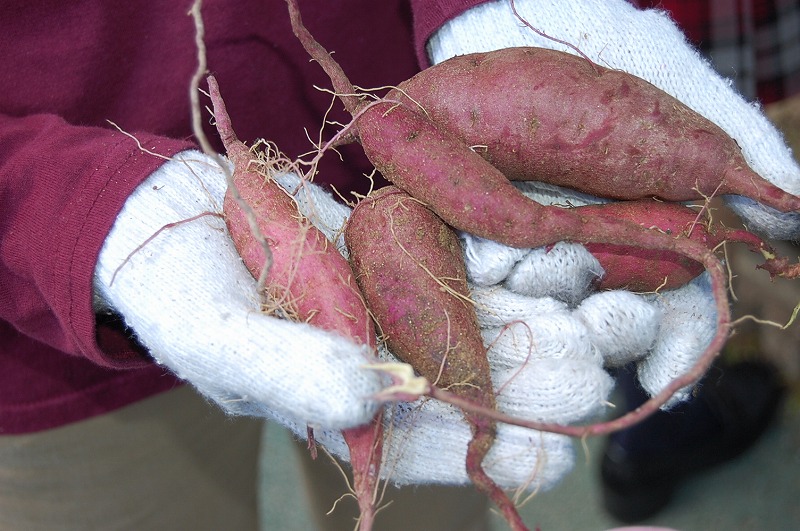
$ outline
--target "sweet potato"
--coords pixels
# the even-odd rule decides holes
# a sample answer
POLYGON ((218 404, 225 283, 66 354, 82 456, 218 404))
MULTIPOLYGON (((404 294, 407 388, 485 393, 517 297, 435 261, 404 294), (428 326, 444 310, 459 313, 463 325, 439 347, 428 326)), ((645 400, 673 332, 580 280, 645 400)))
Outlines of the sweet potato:
MULTIPOLYGON (((771 273, 797 277, 799 264, 789 264, 788 259, 779 257, 772 247, 756 235, 744 230, 731 229, 698 214, 697 210, 678 204, 643 199, 636 201, 624 201, 606 204, 577 207, 585 215, 595 218, 622 219, 637 223, 646 228, 654 229, 674 237, 690 238, 713 250, 724 242, 745 244, 751 251, 761 254, 766 260, 760 267, 771 273)), ((585 245, 604 268, 605 274, 599 282, 598 289, 627 289, 632 291, 645 292, 679 287, 700 274, 704 269, 701 264, 673 251, 640 248, 634 245, 616 245, 590 242, 585 245), (653 284, 660 280, 659 286, 653 284)))
MULTIPOLYGON (((260 276, 267 260, 264 248, 252 231, 242 204, 235 194, 236 189, 243 201, 253 209, 261 233, 266 237, 271 253, 267 279, 267 308, 282 315, 341 335, 357 343, 367 345, 375 353, 376 337, 373 322, 369 316, 348 262, 318 229, 300 215, 296 203, 277 183, 258 171, 261 164, 247 147, 236 137, 215 79, 210 75, 208 82, 218 131, 234 168, 233 175, 234 187, 228 187, 223 207, 226 223, 237 250, 254 277, 260 276)), ((354 475, 353 487, 359 503, 361 529, 370 529, 375 515, 375 503, 382 453, 382 415, 380 411, 371 423, 342 431, 350 452, 350 460, 354 475)))
MULTIPOLYGON (((277 183, 258 171, 262 165, 248 147, 237 139, 231 125, 214 77, 208 78, 217 127, 229 158, 234 166, 234 183, 243 200, 254 210, 262 233, 266 236, 271 252, 267 289, 270 299, 268 303, 287 315, 356 340, 364 345, 374 343, 368 318, 348 263, 322 233, 300 215, 294 201, 277 183)), ((267 259, 262 246, 250 229, 245 213, 229 188, 223 207, 227 226, 238 252, 254 277, 259 277, 267 259)))
MULTIPOLYGON (((377 191, 358 204, 347 223, 344 236, 358 283, 389 349, 400 359, 412 365, 418 373, 436 385, 484 408, 495 408, 490 370, 475 312, 470 302, 462 249, 457 235, 424 205, 393 185, 377 191)), ((496 423, 478 415, 464 414, 473 432, 468 446, 466 465, 467 473, 475 485, 493 499, 514 528, 524 527, 510 499, 485 473, 481 464, 495 439, 496 423)))
POLYGON ((457 56, 418 73, 386 96, 421 108, 436 124, 458 137, 513 180, 535 180, 563 186, 606 198, 635 199, 654 197, 671 201, 701 199, 720 194, 739 194, 784 212, 800 210, 800 198, 777 188, 749 168, 737 144, 722 129, 665 92, 642 79, 622 71, 609 69, 568 53, 546 49, 521 47, 457 56))
MULTIPOLYGON (((478 236, 516 247, 540 247, 560 241, 589 242, 633 246, 677 252, 710 267, 717 267, 719 262, 707 248, 697 242, 675 238, 635 223, 606 216, 593 216, 594 212, 543 206, 522 195, 503 173, 454 136, 439 128, 415 105, 387 99, 372 101, 359 99, 353 86, 340 66, 304 27, 295 0, 287 0, 294 32, 311 57, 318 62, 330 78, 335 90, 355 121, 352 132, 371 162, 388 180, 425 204, 451 226, 478 236)), ((661 277, 651 281, 654 290, 664 281, 661 277)))

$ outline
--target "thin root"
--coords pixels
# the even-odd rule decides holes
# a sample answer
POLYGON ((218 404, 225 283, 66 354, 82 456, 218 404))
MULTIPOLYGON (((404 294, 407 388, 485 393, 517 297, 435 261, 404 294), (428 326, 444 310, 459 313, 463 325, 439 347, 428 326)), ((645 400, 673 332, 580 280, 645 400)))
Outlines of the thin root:
POLYGON ((732 324, 734 326, 746 321, 752 321, 759 324, 776 327, 781 330, 787 330, 796 320, 799 313, 800 315, 800 301, 796 306, 795 306, 787 323, 783 324, 768 320, 764 320, 751 315, 745 315, 735 320, 732 324))
POLYGON ((510 6, 513 14, 523 25, 537 34, 549 40, 566 46, 572 49, 580 56, 589 62, 597 74, 599 72, 596 67, 596 63, 589 58, 582 50, 575 45, 569 42, 551 36, 530 24, 527 20, 518 13, 514 0, 510 0, 510 6))
POLYGON ((213 212, 205 212, 195 216, 182 220, 167 224, 161 227, 133 250, 117 267, 114 271, 110 280, 109 286, 113 285, 116 277, 119 272, 132 258, 136 254, 140 251, 160 234, 165 231, 186 223, 191 222, 206 216, 222 217, 220 214, 213 212))

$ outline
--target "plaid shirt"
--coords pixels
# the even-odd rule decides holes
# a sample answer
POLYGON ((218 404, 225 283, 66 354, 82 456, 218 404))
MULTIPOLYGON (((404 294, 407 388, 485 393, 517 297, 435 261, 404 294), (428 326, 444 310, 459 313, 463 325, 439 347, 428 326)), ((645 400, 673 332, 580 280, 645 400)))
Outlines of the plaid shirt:
POLYGON ((800 0, 629 0, 639 8, 654 8, 667 11, 684 31, 690 41, 709 59, 720 74, 733 80, 739 91, 748 99, 758 99, 764 105, 800 93, 800 0))

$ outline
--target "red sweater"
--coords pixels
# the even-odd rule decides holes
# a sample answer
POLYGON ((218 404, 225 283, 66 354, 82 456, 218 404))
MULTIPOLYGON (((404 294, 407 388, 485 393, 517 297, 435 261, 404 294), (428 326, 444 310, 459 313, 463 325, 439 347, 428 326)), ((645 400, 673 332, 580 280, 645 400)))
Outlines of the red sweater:
MULTIPOLYGON (((118 322, 100 319, 92 312, 92 278, 99 249, 125 199, 137 185, 159 166, 162 160, 139 151, 134 141, 109 125, 108 120, 136 136, 148 150, 168 155, 193 146, 187 90, 197 63, 190 0, 170 2, 131 0, 124 2, 33 0, 0 5, 0 48, 4 62, 0 76, 0 434, 26 433, 50 428, 100 414, 177 385, 177 380, 153 364, 118 322)), ((292 157, 310 149, 305 131, 317 133, 331 96, 313 88, 330 86, 318 64, 310 62, 291 32, 284 0, 204 1, 208 68, 217 76, 238 134, 249 143, 260 137, 273 140, 292 157)), ((308 28, 335 55, 356 84, 372 88, 400 82, 417 72, 425 40, 442 22, 478 0, 422 1, 388 0, 299 1, 308 28)), ((344 163, 328 156, 320 177, 342 190, 363 189, 370 167, 357 148, 348 149, 344 163)))

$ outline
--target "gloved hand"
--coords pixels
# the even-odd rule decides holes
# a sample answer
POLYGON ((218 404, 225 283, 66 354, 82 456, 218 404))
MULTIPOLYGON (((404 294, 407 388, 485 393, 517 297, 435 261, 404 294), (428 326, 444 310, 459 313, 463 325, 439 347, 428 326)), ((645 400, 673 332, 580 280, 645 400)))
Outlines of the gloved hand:
MULTIPOLYGON (((465 246, 465 257, 473 284, 488 286, 501 283, 512 292, 531 297, 552 296, 575 308, 575 312, 592 332, 592 343, 602 352, 604 367, 619 367, 632 362, 637 363, 639 383, 653 396, 673 380, 691 368, 713 338, 716 328, 716 310, 708 277, 705 273, 683 287, 654 294, 636 294, 622 290, 592 293, 593 283, 603 272, 589 252, 579 244, 559 243, 548 249, 517 249, 462 233, 465 246)), ((579 206, 601 202, 598 198, 556 186, 531 182, 514 183, 526 196, 542 204, 579 206)), ((691 389, 683 388, 664 407, 670 407, 687 398, 691 389)))
POLYGON ((127 200, 100 252, 95 274, 96 310, 115 310, 155 359, 230 413, 260 416, 281 415, 336 429, 345 428, 370 421, 379 404, 368 399, 382 388, 380 375, 359 368, 371 359, 367 349, 306 324, 290 322, 260 313, 255 281, 237 254, 220 216, 209 215, 186 221, 201 214, 221 213, 226 184, 223 172, 212 159, 198 152, 184 152, 163 165, 138 187, 127 200))
MULTIPOLYGON (((625 0, 580 0, 565 2, 554 0, 515 0, 517 11, 526 21, 549 36, 575 45, 592 60, 604 66, 625 71, 649 81, 717 124, 737 141, 749 165, 764 178, 790 193, 800 194, 800 170, 780 134, 759 108, 745 101, 687 42, 683 33, 662 11, 637 9, 625 0)), ((437 63, 455 55, 518 46, 533 46, 575 53, 573 49, 537 34, 513 15, 509 0, 498 0, 482 4, 456 17, 439 29, 428 42, 428 53, 433 63, 437 63)), ((740 196, 727 196, 725 201, 745 222, 749 229, 775 239, 792 240, 800 237, 800 213, 782 213, 740 196)))

